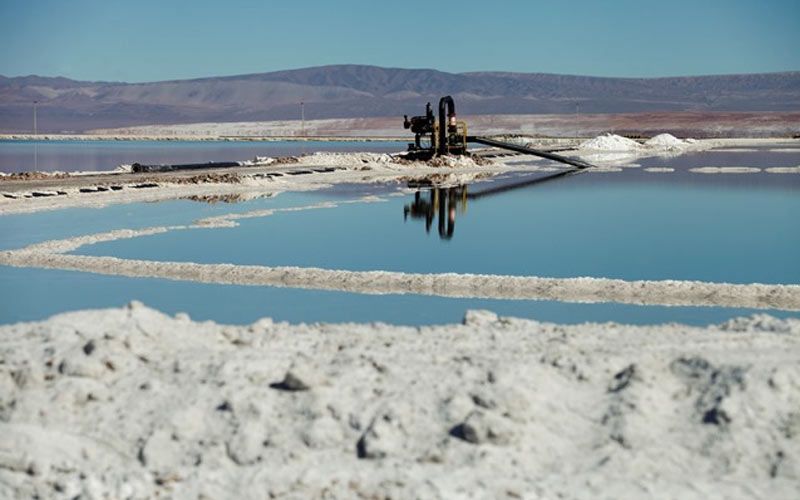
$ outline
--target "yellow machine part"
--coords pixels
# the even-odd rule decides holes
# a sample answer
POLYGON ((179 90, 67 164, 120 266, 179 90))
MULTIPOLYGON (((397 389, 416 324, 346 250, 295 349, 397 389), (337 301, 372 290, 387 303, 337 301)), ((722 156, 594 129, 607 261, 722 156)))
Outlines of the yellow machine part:
MULTIPOLYGON (((467 137, 468 133, 467 124, 465 121, 456 121, 456 132, 450 135, 448 150, 452 148, 456 148, 466 152, 467 144, 467 137), (455 135, 455 141, 453 138, 455 135)), ((437 121, 434 125, 431 141, 433 149, 438 150, 439 125, 437 121)))

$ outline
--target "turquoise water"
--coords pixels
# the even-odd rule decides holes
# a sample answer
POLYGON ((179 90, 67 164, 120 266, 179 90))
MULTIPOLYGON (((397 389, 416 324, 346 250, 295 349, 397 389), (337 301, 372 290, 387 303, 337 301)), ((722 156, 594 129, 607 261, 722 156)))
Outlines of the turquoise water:
MULTIPOLYGON (((341 204, 338 208, 282 213, 258 219, 241 219, 237 228, 198 229, 104 243, 80 248, 76 253, 144 259, 270 265, 293 265, 358 270, 385 269, 410 272, 464 272, 564 277, 591 276, 631 279, 693 279, 717 282, 800 283, 800 195, 797 175, 656 175, 629 168, 624 174, 585 174, 486 195, 488 189, 521 181, 515 175, 450 191, 440 191, 431 212, 431 191, 387 197, 380 203, 341 204), (438 209, 440 200, 445 213, 442 221, 438 209)), ((196 319, 243 324, 264 316, 290 321, 379 321, 413 325, 459 321, 467 309, 483 307, 502 314, 557 322, 612 321, 643 324, 673 321, 694 324, 718 323, 731 317, 765 311, 708 307, 670 307, 611 304, 573 304, 548 301, 461 299, 408 295, 377 296, 328 291, 202 284, 145 278, 130 278, 65 271, 0 267, 0 323, 41 319, 59 312, 89 308, 119 306, 137 299, 168 313, 187 312, 196 319)), ((304 206, 326 201, 342 202, 368 194, 386 195, 403 186, 393 185, 341 185, 321 192, 291 193, 235 204, 207 204, 184 200, 0 217, 0 249, 11 249, 46 240, 121 229, 190 223, 204 217, 262 209, 304 206)), ((754 155, 749 163, 736 155, 736 165, 773 165, 754 155)), ((798 317, 797 313, 769 310, 769 315, 798 317)))
MULTIPOLYGON (((239 221, 240 227, 181 231, 97 244, 79 249, 77 253, 137 259, 278 266, 285 265, 354 270, 385 270, 421 273, 470 273, 573 277, 588 276, 627 279, 671 279, 742 283, 800 283, 800 218, 800 196, 793 190, 714 189, 686 187, 577 184, 567 180, 533 186, 464 202, 457 193, 454 230, 450 239, 439 237, 437 211, 428 233, 424 219, 404 218, 405 207, 414 204, 414 196, 388 198, 386 202, 347 204, 335 209, 308 210, 239 221)), ((488 185, 473 185, 473 194, 488 185)), ((424 191, 420 200, 429 200, 430 192, 424 191)))
MULTIPOLYGON (((731 318, 765 311, 729 308, 641 306, 620 304, 578 304, 549 301, 459 299, 414 295, 366 295, 338 292, 267 287, 254 287, 204 284, 146 278, 129 278, 68 271, 0 267, 0 324, 43 319, 57 313, 82 309, 122 306, 132 300, 139 300, 168 314, 187 312, 195 320, 210 320, 231 324, 248 324, 262 317, 271 317, 278 321, 303 322, 380 322, 411 325, 438 324, 459 322, 467 309, 489 309, 499 314, 562 323, 603 322, 612 321, 636 324, 675 322, 702 325, 722 322, 731 318)), ((797 312, 767 311, 779 317, 798 316, 797 312)))
POLYGON ((201 218, 267 208, 281 208, 306 205, 320 201, 318 195, 303 192, 282 194, 238 204, 228 204, 224 203, 210 204, 184 200, 154 203, 141 203, 122 205, 113 205, 101 208, 72 208, 51 212, 8 215, 0 217, 0 250, 14 249, 47 240, 60 239, 121 229, 139 229, 157 226, 187 224, 201 218))
POLYGON ((256 156, 280 156, 297 155, 319 151, 356 151, 395 152, 405 149, 405 144, 397 142, 331 142, 311 141, 307 142, 267 141, 254 142, 180 141, 16 141, 2 140, 0 144, 0 172, 51 171, 112 170, 121 164, 135 163, 150 164, 204 163, 211 161, 239 161, 252 159, 256 156))

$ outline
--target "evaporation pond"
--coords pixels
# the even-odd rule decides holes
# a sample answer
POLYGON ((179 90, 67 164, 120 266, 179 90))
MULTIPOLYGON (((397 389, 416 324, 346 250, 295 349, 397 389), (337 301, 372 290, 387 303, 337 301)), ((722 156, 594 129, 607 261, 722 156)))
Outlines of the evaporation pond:
POLYGON ((277 266, 302 266, 352 270, 385 270, 419 273, 471 273, 554 277, 592 276, 626 279, 669 279, 740 283, 800 283, 800 221, 800 198, 796 189, 678 185, 643 183, 573 182, 573 178, 566 178, 485 195, 494 185, 490 182, 446 190, 424 190, 403 196, 385 196, 381 202, 340 203, 337 208, 319 208, 238 220, 238 227, 193 229, 102 243, 77 249, 76 253, 136 259, 277 266))
POLYGON ((404 149, 402 143, 379 141, 364 142, 346 141, 314 141, 300 142, 278 141, 97 141, 68 141, 64 140, 40 141, 0 140, 0 172, 45 171, 77 171, 112 170, 121 164, 162 164, 205 163, 211 161, 235 161, 250 160, 257 156, 279 156, 298 155, 319 151, 345 152, 350 151, 394 152, 404 149))

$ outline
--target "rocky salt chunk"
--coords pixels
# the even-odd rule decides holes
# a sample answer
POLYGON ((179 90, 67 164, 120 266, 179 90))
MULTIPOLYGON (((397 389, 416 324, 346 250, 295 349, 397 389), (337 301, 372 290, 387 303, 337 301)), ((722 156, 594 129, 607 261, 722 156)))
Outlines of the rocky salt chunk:
POLYGON ((452 430, 452 434, 456 437, 473 444, 485 444, 504 445, 509 444, 514 434, 512 424, 508 421, 497 415, 493 412, 481 410, 475 410, 468 415, 464 421, 452 430))
POLYGON ((404 443, 407 438, 406 432, 401 423, 399 415, 395 412, 389 411, 380 413, 374 418, 360 438, 357 444, 357 453, 359 458, 372 459, 379 459, 400 453, 404 447, 404 443))
POLYGON ((292 364, 287 371, 282 381, 272 386, 275 388, 290 391, 305 391, 317 386, 325 384, 325 378, 311 359, 304 356, 300 356, 294 360, 292 364))

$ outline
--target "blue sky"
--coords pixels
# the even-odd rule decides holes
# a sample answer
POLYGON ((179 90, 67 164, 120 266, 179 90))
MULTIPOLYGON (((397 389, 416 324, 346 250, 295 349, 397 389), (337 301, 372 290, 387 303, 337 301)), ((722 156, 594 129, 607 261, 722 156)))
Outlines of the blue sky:
POLYGON ((667 76, 800 70, 800 0, 656 1, 573 0, 551 1, 371 1, 349 0, 314 1, 300 0, 273 1, 95 0, 0 0, 0 74, 11 76, 34 74, 89 80, 147 81, 251 73, 329 64, 349 63, 412 68, 432 68, 453 72, 485 70, 577 74, 604 76, 667 76))

